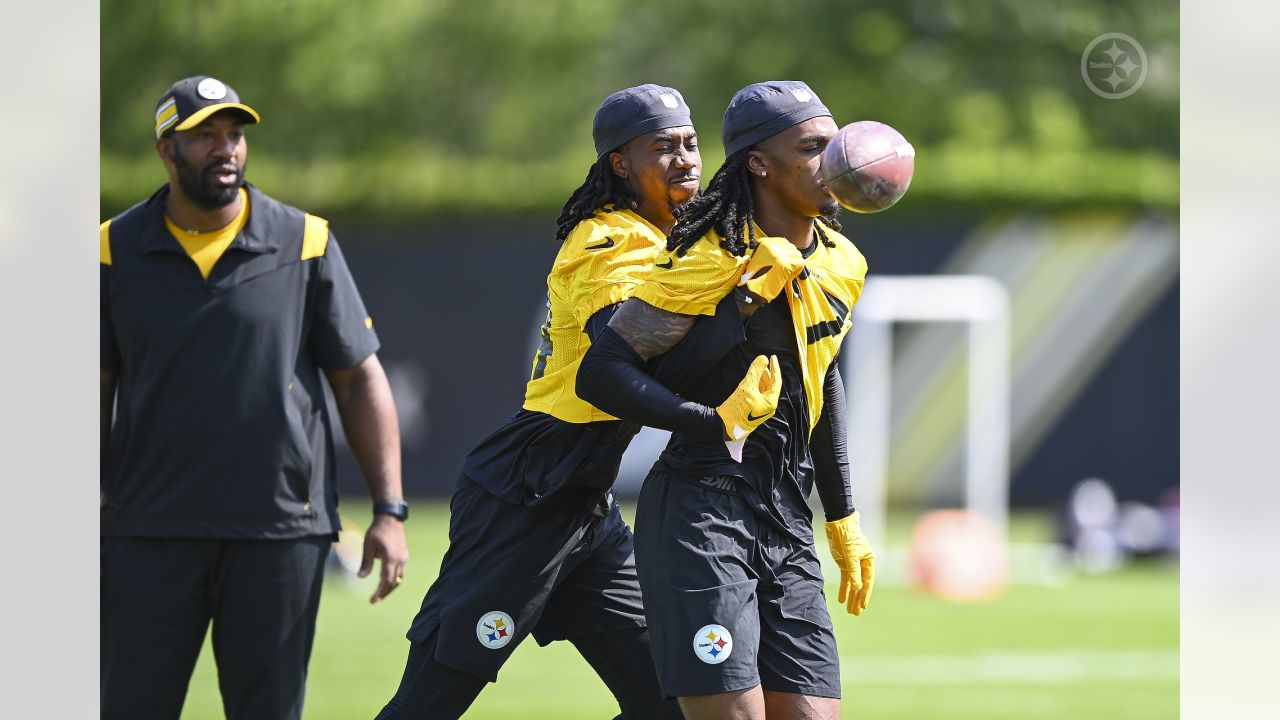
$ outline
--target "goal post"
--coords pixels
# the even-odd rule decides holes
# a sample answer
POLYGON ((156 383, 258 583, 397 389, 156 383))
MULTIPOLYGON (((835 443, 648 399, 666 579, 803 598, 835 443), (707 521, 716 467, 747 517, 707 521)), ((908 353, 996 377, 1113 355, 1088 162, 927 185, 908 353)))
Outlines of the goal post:
POLYGON ((850 461, 855 503, 862 510, 863 524, 872 542, 883 546, 887 506, 891 433, 891 386, 893 375, 893 327, 896 323, 959 322, 967 324, 968 356, 964 495, 966 508, 988 520, 1000 539, 1007 542, 1010 439, 1010 305, 1007 289, 992 277, 972 275, 943 275, 935 276, 869 276, 854 312, 854 326, 841 370, 846 380, 850 461))

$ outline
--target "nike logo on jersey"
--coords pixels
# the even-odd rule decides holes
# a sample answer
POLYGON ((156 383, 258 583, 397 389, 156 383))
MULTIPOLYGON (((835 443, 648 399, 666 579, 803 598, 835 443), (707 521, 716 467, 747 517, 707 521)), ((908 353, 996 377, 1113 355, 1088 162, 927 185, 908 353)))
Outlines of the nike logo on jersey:
POLYGON ((585 247, 586 250, 605 249, 613 247, 615 243, 614 239, 610 237, 607 237, 605 242, 595 245, 585 247))
POLYGON ((673 259, 668 259, 667 263, 655 263, 656 267, 664 269, 670 269, 673 265, 673 259))
POLYGON ((748 413, 747 418, 748 422, 753 422, 759 420, 763 418, 768 417, 769 413, 762 414, 757 416, 750 413, 748 413))

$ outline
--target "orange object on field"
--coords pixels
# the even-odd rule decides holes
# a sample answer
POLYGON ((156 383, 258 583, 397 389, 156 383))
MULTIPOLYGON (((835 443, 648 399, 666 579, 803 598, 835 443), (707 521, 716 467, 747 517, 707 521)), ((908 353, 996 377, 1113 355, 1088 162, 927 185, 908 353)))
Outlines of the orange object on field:
POLYGON ((911 567, 918 585, 941 598, 954 601, 979 601, 993 598, 1001 594, 1009 582, 1009 564, 1007 546, 985 519, 969 510, 934 510, 922 516, 913 529, 910 544, 911 567))

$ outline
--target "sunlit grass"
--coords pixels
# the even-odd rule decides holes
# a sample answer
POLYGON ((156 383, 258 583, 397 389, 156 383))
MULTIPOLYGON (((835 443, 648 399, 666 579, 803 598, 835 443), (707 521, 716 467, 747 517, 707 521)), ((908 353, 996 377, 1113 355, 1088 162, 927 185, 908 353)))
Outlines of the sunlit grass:
MULTIPOLYGON (((844 692, 843 717, 865 719, 980 719, 1177 718, 1178 576, 1176 566, 1162 563, 1137 566, 1106 576, 1082 576, 1054 586, 1016 585, 996 601, 966 604, 948 603, 907 587, 878 586, 869 614, 854 619, 837 606, 831 607, 840 646, 844 692)), ((446 544, 447 506, 444 502, 416 501, 408 527, 413 558, 405 585, 381 605, 366 603, 373 583, 332 574, 325 585, 304 716, 310 720, 372 718, 396 690, 408 645, 403 635, 437 569, 446 544)), ((618 713, 610 694, 568 643, 555 643, 545 649, 526 641, 469 712, 467 718, 521 719, 608 718, 618 713)), ((207 645, 192 680, 183 719, 202 720, 222 717, 211 653, 207 645)), ((1019 515, 1011 525, 1016 540, 1033 541, 1048 538, 1045 522, 1036 516, 1019 515)), ((344 502, 344 514, 351 522, 365 523, 364 501, 344 502)), ((903 537, 910 518, 896 517, 890 528, 890 538, 903 537)))

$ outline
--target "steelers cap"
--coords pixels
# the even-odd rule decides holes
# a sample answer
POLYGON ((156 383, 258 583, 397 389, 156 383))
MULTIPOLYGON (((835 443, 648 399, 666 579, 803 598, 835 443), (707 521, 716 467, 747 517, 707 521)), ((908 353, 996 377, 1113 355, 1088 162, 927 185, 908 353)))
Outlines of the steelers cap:
POLYGON ((240 112, 247 123, 256 123, 260 121, 258 113, 247 105, 241 103, 237 94, 232 88, 215 78, 199 75, 182 79, 174 83, 163 95, 157 105, 155 116, 155 135, 157 139, 176 131, 190 130, 218 111, 232 109, 240 112))

